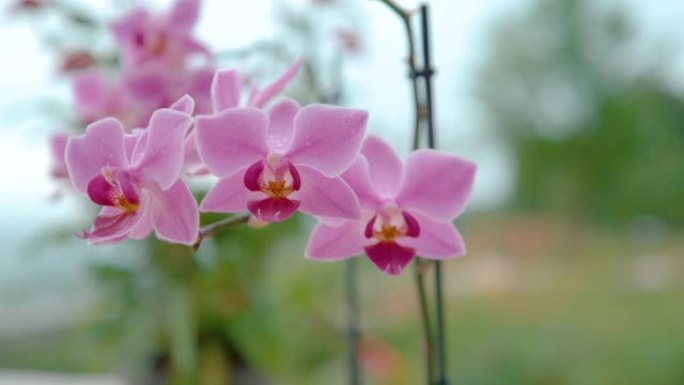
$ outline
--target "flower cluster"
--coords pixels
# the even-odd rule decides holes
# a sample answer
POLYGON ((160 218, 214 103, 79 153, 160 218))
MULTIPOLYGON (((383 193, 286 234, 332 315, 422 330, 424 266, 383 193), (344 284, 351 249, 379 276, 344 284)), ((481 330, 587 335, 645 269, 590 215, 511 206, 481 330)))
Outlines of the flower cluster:
POLYGON ((215 69, 206 62, 211 55, 208 49, 192 36, 192 30, 198 19, 200 2, 196 0, 177 0, 167 13, 160 15, 153 15, 143 8, 136 9, 110 24, 110 31, 118 47, 121 69, 112 74, 98 68, 91 68, 77 73, 74 78, 73 91, 76 111, 80 120, 86 124, 106 116, 118 117, 126 130, 147 125, 154 110, 167 106, 186 93, 195 98, 197 111, 201 113, 210 112, 209 87, 215 69), (205 59, 199 67, 194 65, 195 59, 205 59))
POLYGON ((159 239, 190 246, 198 242, 200 212, 245 213, 262 222, 284 222, 298 210, 318 220, 305 250, 308 258, 325 261, 338 260, 364 254, 381 270, 392 275, 399 274, 416 255, 434 260, 464 254, 464 243, 452 222, 466 206, 474 178, 475 164, 435 150, 417 150, 403 163, 386 143, 376 136, 364 137, 369 113, 363 110, 320 104, 302 106, 290 98, 275 99, 296 75, 302 63, 298 60, 272 83, 262 89, 253 86, 245 92, 241 74, 234 70, 188 69, 189 55, 208 55, 208 51, 189 34, 197 18, 198 0, 178 0, 168 13, 157 18, 143 10, 135 11, 111 25, 121 50, 122 76, 119 83, 109 84, 100 72, 80 73, 75 82, 77 108, 83 120, 90 123, 83 135, 68 138, 61 136, 53 139, 54 152, 60 155, 52 173, 56 176, 67 175, 75 189, 101 208, 91 227, 79 235, 93 244, 113 243, 127 238, 142 239, 154 232, 159 239), (210 174, 219 178, 198 205, 184 179, 201 174, 210 174))

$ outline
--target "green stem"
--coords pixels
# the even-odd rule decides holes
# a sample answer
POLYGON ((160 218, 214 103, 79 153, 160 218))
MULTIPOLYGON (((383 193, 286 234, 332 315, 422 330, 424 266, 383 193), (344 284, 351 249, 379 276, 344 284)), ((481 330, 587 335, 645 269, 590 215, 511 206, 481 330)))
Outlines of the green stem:
POLYGON ((361 380, 358 359, 359 341, 360 337, 359 324, 359 313, 358 292, 357 279, 358 273, 357 258, 351 258, 346 262, 347 266, 346 282, 348 317, 347 323, 348 327, 347 334, 349 358, 349 385, 361 385, 361 380))
POLYGON ((426 360, 425 365, 426 384, 431 385, 434 383, 434 359, 433 361, 434 352, 433 345, 434 347, 432 324, 430 317, 425 280, 424 269, 424 264, 419 258, 414 263, 414 274, 420 308, 421 320, 425 342, 425 356, 426 360))
MULTIPOLYGON (((432 89, 432 77, 434 73, 431 63, 429 25, 429 9, 426 4, 422 4, 420 8, 421 18, 422 41, 423 55, 423 68, 420 75, 424 78, 425 102, 425 115, 427 126, 428 148, 436 148, 436 143, 434 121, 434 111, 432 89)), ((435 300, 436 322, 436 364, 437 380, 436 385, 448 385, 448 379, 446 357, 446 348, 443 303, 442 270, 442 262, 438 260, 434 262, 434 280, 435 300)))
POLYGON ((196 242, 192 246, 193 251, 197 251, 201 245, 203 240, 212 236, 222 230, 229 227, 247 222, 249 219, 249 214, 244 214, 242 215, 235 215, 218 221, 205 226, 200 229, 196 242))

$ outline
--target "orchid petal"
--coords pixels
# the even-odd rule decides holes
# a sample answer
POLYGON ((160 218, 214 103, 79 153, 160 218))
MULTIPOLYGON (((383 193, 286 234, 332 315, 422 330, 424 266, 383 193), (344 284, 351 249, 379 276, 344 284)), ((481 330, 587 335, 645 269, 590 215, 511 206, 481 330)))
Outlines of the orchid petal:
POLYGON ((374 189, 371 182, 368 162, 364 156, 359 156, 352 165, 342 174, 342 178, 346 181, 356 194, 362 207, 365 208, 374 209, 379 206, 381 202, 374 189))
POLYGON ((104 207, 96 217, 93 224, 91 231, 84 231, 82 237, 87 239, 92 245, 116 242, 123 239, 137 224, 140 220, 141 216, 139 212, 125 212, 109 207, 104 207))
POLYGON ((68 172, 65 161, 65 151, 67 142, 69 138, 68 134, 60 132, 52 135, 50 138, 50 146, 52 161, 50 173, 55 178, 68 178, 68 172))
POLYGON ((280 222, 285 220, 294 214, 300 206, 300 201, 287 199, 288 198, 265 198, 267 199, 255 200, 250 200, 247 205, 250 212, 258 219, 267 222, 280 222))
POLYGON ((284 90, 288 84, 297 74, 302 64, 302 60, 296 60, 281 76, 272 83, 263 88, 263 89, 256 92, 249 98, 249 105, 259 108, 263 107, 267 103, 275 96, 284 90))
POLYGON ((316 169, 328 177, 338 176, 350 166, 358 155, 362 142, 368 115, 367 111, 318 104, 304 107, 296 114, 294 122, 294 137, 288 156, 291 162, 296 165, 305 165, 316 169))
POLYGON ((103 73, 95 70, 90 70, 77 74, 74 78, 72 83, 75 108, 81 120, 90 121, 96 118, 98 114, 102 112, 106 103, 107 83, 103 73))
POLYGON ((123 167, 127 165, 127 161, 124 149, 124 131, 120 122, 113 118, 106 118, 88 126, 85 134, 69 139, 65 151, 65 159, 71 180, 75 189, 83 194, 87 193, 87 185, 95 176, 100 175, 102 168, 106 166, 123 167))
POLYGON ((190 175, 196 176, 199 175, 204 175, 208 174, 208 170, 206 168, 199 155, 196 142, 196 130, 192 130, 186 137, 184 143, 184 161, 186 172, 190 175))
POLYGON ((190 31, 196 23, 199 16, 199 0, 177 0, 169 12, 166 19, 169 28, 179 29, 185 31, 190 31))
POLYGON ((169 107, 169 109, 181 112, 190 115, 192 115, 195 107, 195 103, 194 99, 190 96, 186 94, 180 98, 169 107))
POLYGON ((269 117, 270 123, 268 131, 268 140, 270 149, 285 152, 291 145, 294 126, 294 118, 301 106, 294 100, 287 98, 274 105, 269 111, 269 117))
POLYGON ((235 70, 220 70, 215 73, 211 86, 211 94, 214 114, 230 108, 238 107, 240 103, 240 99, 242 87, 242 82, 241 75, 235 70))
POLYGON ((419 150, 410 155, 407 162, 404 180, 401 190, 397 198, 399 205, 408 210, 421 212, 437 222, 445 222, 453 220, 464 210, 472 189, 476 168, 474 164, 455 156, 433 150, 419 150))
POLYGON ((265 113, 253 108, 233 108, 212 116, 198 117, 196 126, 198 147, 200 155, 204 162, 211 172, 220 177, 229 176, 261 159, 265 158, 268 151, 266 144, 267 117, 265 113))
MULTIPOLYGON (((151 234, 154 229, 154 225, 153 223, 151 214, 148 209, 140 213, 140 218, 138 222, 131 229, 128 234, 129 237, 135 239, 142 239, 146 238, 151 234)), ((145 206, 141 205, 141 209, 145 206)))
POLYGON ((314 260, 329 261, 333 261, 345 259, 359 255, 364 253, 364 247, 368 246, 371 242, 363 236, 363 227, 361 221, 353 220, 347 220, 338 226, 330 226, 319 222, 313 230, 309 238, 306 250, 306 257, 314 260))
POLYGON ((297 168, 301 176, 301 189, 290 196, 301 201, 300 210, 305 213, 316 216, 333 217, 340 217, 350 219, 359 219, 361 215, 359 201, 353 191, 345 181, 341 177, 330 178, 323 175, 315 169, 302 166, 297 168))
POLYGON ((441 223, 434 221, 428 217, 420 214, 415 214, 416 219, 419 223, 420 229, 420 233, 418 237, 404 237, 398 240, 399 244, 412 248, 416 250, 416 254, 423 258, 436 259, 443 259, 461 256, 466 252, 464 241, 455 227, 451 222, 441 223))
POLYGON ((367 246, 364 249, 370 260, 382 271, 390 275, 396 275, 400 274, 408 263, 412 260, 415 255, 415 250, 411 248, 401 246, 394 242, 380 242, 372 246, 367 246))
POLYGON ((199 230, 199 216, 197 204, 194 197, 188 188, 182 180, 177 180, 171 187, 164 191, 158 189, 154 189, 151 194, 151 214, 154 227, 158 238, 171 242, 188 245, 192 245, 196 241, 199 230))
POLYGON ((222 178, 212 187, 203 199, 200 206, 201 212, 220 212, 239 213, 248 211, 247 203, 251 200, 257 200, 264 197, 263 193, 248 190, 244 183, 245 169, 233 175, 222 178))
POLYGON ((145 146, 137 146, 133 154, 134 167, 141 177, 156 181, 163 191, 175 183, 179 176, 183 165, 183 150, 185 136, 192 124, 192 119, 189 115, 169 109, 160 109, 153 114, 148 128, 144 133, 147 137, 145 146))
POLYGON ((379 138, 372 136, 368 136, 365 140, 362 147, 361 152, 368 162, 370 175, 371 180, 376 192, 383 198, 394 198, 399 191, 401 185, 403 173, 403 166, 401 161, 389 145, 379 138))

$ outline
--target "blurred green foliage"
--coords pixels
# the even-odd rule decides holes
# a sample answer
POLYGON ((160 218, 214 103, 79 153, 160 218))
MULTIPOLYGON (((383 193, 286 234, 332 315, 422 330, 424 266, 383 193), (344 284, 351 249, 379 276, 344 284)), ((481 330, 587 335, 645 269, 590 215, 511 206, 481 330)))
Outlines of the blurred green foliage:
POLYGON ((495 36, 493 50, 482 72, 479 91, 492 124, 517 158, 517 183, 513 204, 516 208, 608 223, 625 223, 639 216, 656 216, 673 225, 684 225, 684 206, 678 203, 684 193, 684 99, 667 87, 666 61, 661 61, 657 45, 643 46, 650 43, 638 37, 625 11, 605 3, 583 0, 539 0, 526 13, 504 21, 495 36))

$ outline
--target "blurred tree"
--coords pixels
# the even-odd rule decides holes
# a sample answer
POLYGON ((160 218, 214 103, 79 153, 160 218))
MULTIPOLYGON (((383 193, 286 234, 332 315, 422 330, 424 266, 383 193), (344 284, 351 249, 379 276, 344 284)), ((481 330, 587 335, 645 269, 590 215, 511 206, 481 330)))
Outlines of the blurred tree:
POLYGON ((655 215, 674 225, 684 225, 684 206, 678 203, 684 193, 684 100, 665 86, 665 61, 660 57, 657 45, 650 45, 636 35, 632 24, 623 9, 585 0, 538 0, 525 15, 505 20, 494 35, 493 48, 482 71, 477 89, 493 126, 517 156, 517 184, 513 201, 514 208, 531 211, 540 211, 609 223, 623 223, 641 215, 655 215))

